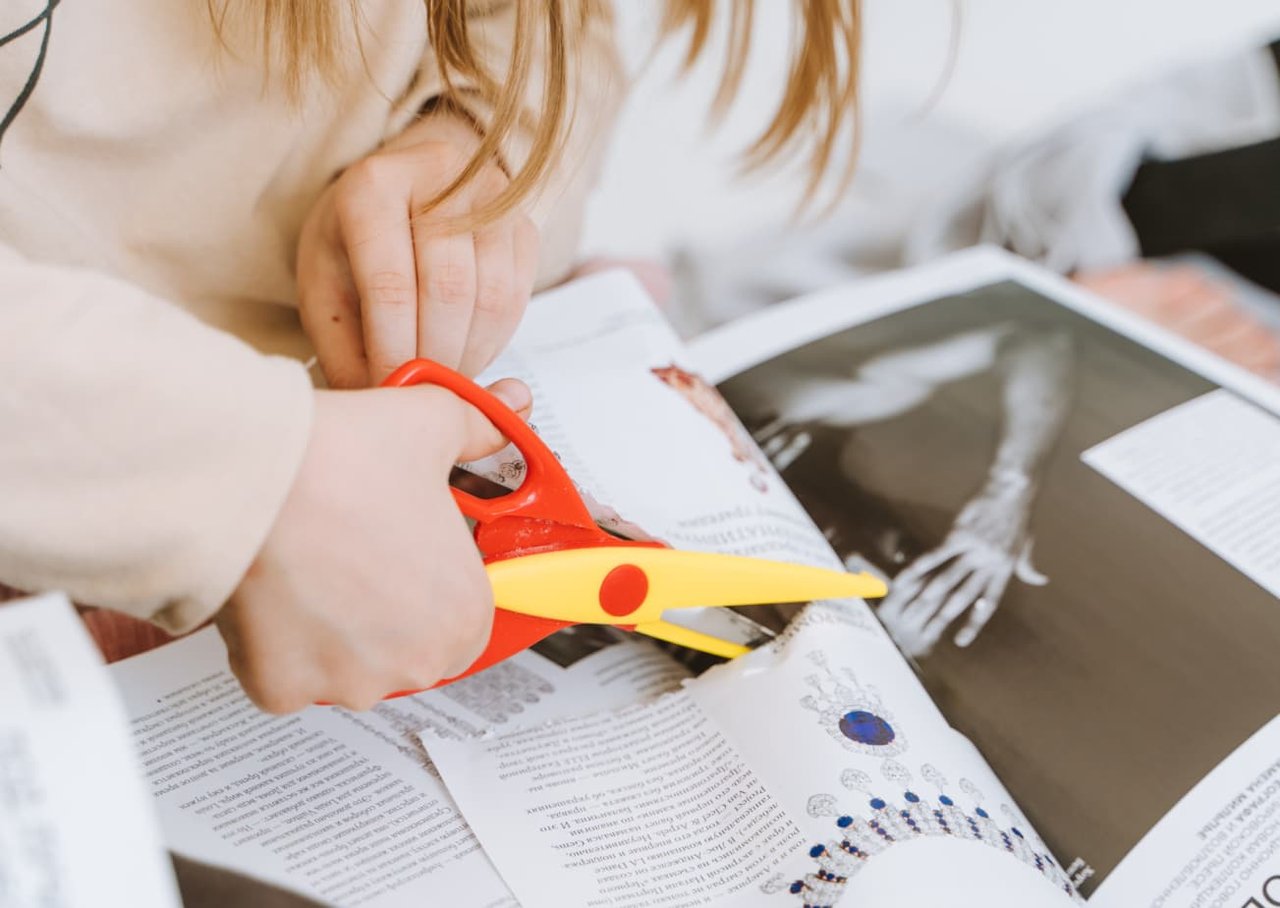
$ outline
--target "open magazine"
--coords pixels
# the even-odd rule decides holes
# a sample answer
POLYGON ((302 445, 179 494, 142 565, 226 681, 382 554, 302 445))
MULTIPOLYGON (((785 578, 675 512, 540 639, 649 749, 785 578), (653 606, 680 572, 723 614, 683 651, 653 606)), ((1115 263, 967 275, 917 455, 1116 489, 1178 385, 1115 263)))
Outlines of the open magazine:
MULTIPOLYGON (((884 603, 831 602, 809 605, 769 644, 696 675, 654 643, 610 630, 574 628, 478 676, 360 714, 319 706, 286 718, 258 714, 238 690, 216 634, 205 631, 114 667, 169 848, 342 905, 592 906, 989 904, 1205 906, 1279 902, 1280 818, 1280 680, 1268 659, 1280 637, 1280 420, 1266 386, 1176 340, 1114 313, 1042 272, 991 251, 780 306, 684 347, 630 277, 602 275, 541 296, 493 375, 520 375, 535 391, 534 424, 599 508, 601 524, 689 548, 879 571, 893 586, 884 603)), ((519 483, 519 459, 500 455, 470 468, 507 485, 519 483)))

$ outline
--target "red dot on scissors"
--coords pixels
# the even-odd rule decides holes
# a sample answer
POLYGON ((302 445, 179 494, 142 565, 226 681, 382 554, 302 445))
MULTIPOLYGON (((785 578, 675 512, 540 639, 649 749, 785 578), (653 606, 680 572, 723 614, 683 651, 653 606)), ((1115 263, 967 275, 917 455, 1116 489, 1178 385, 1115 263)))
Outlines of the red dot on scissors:
POLYGON ((623 564, 612 569, 605 577, 601 583, 599 591, 599 602, 603 610, 613 616, 620 617, 632 614, 642 605, 648 593, 649 583, 645 572, 638 566, 631 564, 623 564))

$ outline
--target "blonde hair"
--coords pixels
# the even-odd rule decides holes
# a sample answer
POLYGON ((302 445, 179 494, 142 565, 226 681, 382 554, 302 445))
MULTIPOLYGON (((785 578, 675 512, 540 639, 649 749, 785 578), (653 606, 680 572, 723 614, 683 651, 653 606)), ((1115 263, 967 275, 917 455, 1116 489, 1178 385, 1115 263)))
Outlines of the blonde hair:
MULTIPOLYGON (((809 143, 808 182, 803 201, 808 203, 817 193, 825 175, 839 156, 843 137, 850 139, 837 187, 842 189, 851 178, 859 135, 858 124, 859 53, 861 40, 861 5, 859 0, 792 0, 796 23, 786 84, 779 104, 767 126, 744 153, 747 169, 757 169, 781 159, 794 148, 809 143)), ((739 89, 749 55, 755 0, 729 0, 728 49, 712 111, 722 115, 733 102, 739 89)), ((662 32, 665 38, 687 30, 689 37, 685 60, 686 71, 696 63, 711 38, 718 0, 667 0, 662 32)))
MULTIPOLYGON (((506 71, 498 76, 488 70, 475 51, 469 31, 469 0, 426 0, 428 39, 447 91, 439 103, 449 104, 454 85, 463 84, 493 111, 473 159, 428 208, 451 196, 498 154, 506 137, 517 128, 529 129, 529 155, 511 176, 509 186, 477 218, 483 222, 512 209, 536 191, 562 150, 571 117, 570 58, 591 21, 610 16, 607 0, 515 0, 515 34, 506 71), (543 67, 542 101, 536 117, 521 106, 536 62, 543 67)), ((847 136, 849 143, 839 186, 850 179, 857 136, 858 55, 861 31, 860 0, 792 0, 798 25, 782 99, 767 126, 745 152, 745 163, 751 170, 779 160, 798 147, 809 144, 808 179, 804 201, 814 198, 847 136)), ((256 9, 263 64, 267 73, 281 78, 295 98, 313 73, 330 79, 341 69, 349 28, 359 22, 358 0, 345 3, 349 23, 341 22, 344 4, 330 0, 237 0, 240 8, 256 9)), ((725 0, 729 6, 727 55, 712 108, 719 113, 725 112, 739 89, 750 50, 754 0, 725 0)), ((688 33, 685 69, 692 67, 705 50, 717 17, 718 0, 667 0, 661 27, 663 39, 688 33)), ((233 0, 206 0, 220 39, 233 0)))

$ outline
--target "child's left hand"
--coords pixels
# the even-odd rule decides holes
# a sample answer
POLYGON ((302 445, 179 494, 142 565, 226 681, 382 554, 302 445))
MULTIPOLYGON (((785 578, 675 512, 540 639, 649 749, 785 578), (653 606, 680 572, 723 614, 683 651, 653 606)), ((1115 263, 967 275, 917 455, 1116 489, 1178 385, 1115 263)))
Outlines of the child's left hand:
POLYGON ((454 114, 438 113, 411 125, 401 136, 347 169, 322 195, 304 223, 298 248, 297 273, 301 318, 331 388, 360 388, 379 383, 400 364, 416 356, 431 358, 472 377, 489 364, 511 338, 530 296, 538 264, 538 230, 518 209, 475 231, 459 232, 448 224, 481 209, 508 186, 508 178, 496 161, 486 165, 465 188, 426 214, 416 214, 454 180, 481 142, 471 125, 454 114))

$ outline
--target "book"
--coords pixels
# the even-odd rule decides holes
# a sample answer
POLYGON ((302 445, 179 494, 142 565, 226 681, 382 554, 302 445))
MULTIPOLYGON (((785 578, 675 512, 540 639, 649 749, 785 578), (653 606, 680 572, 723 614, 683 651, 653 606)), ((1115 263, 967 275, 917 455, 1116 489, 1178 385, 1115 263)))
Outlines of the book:
MULTIPOLYGON (((878 571, 892 584, 883 603, 848 601, 749 612, 779 633, 740 659, 708 668, 613 629, 574 628, 476 677, 359 713, 319 706, 285 718, 258 714, 238 690, 218 638, 209 630, 113 666, 169 848, 339 905, 616 906, 905 904, 1199 906, 1280 903, 1280 680, 1270 666, 1280 630, 1280 398, 1264 383, 1009 256, 984 250, 782 304, 684 345, 628 275, 599 275, 540 296, 492 374, 521 376, 534 391, 533 423, 597 507, 601 525, 687 548, 878 571)), ((491 481, 518 485, 522 463, 503 453, 467 468, 491 481)))

